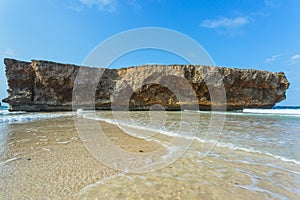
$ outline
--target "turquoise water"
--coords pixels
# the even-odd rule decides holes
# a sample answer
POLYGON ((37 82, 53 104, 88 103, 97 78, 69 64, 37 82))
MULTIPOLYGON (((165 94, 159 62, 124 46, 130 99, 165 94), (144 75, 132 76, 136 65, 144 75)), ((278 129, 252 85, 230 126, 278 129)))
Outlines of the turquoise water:
MULTIPOLYGON (((202 112, 189 111, 179 112, 166 112, 169 118, 161 117, 165 114, 157 112, 154 117, 143 112, 130 112, 130 118, 123 116, 116 118, 119 114, 111 115, 108 113, 99 112, 95 119, 118 124, 126 131, 128 126, 137 128, 137 131, 130 129, 129 134, 138 136, 140 131, 138 128, 143 127, 150 130, 155 130, 168 135, 172 136, 176 135, 180 136, 184 135, 203 142, 213 142, 217 146, 271 156, 279 160, 300 164, 300 109, 246 109, 242 112, 202 112), (186 120, 182 118, 183 112, 186 116, 186 120), (213 133, 208 131, 216 127, 213 133)), ((90 117, 87 113, 85 117, 90 117)))
MULTIPOLYGON (((199 111, 169 112, 167 114, 156 112, 147 113, 143 112, 130 112, 130 117, 117 114, 112 115, 107 112, 99 112, 96 119, 119 124, 126 132, 126 127, 129 126, 137 128, 136 134, 133 129, 130 130, 132 135, 138 135, 139 127, 160 132, 171 136, 182 135, 193 137, 203 142, 214 142, 216 146, 224 147, 234 149, 272 156, 283 161, 293 162, 299 164, 300 160, 300 109, 297 107, 294 109, 282 107, 279 109, 246 109, 242 112, 232 112, 220 113, 216 112, 212 113, 199 111), (209 132, 214 126, 218 126, 214 133, 209 132), (221 122, 216 122, 218 120, 221 122)), ((22 123, 44 119, 65 116, 71 116, 72 112, 62 113, 37 113, 15 112, 9 112, 5 106, 0 106, 0 126, 1 130, 0 141, 2 141, 2 148, 6 135, 7 124, 22 123)))
MULTIPOLYGON (((194 111, 172 112, 153 111, 149 112, 118 112, 98 111, 94 113, 79 111, 75 113, 70 112, 52 113, 32 113, 20 112, 10 113, 6 110, 0 110, 0 154, 4 152, 6 145, 5 141, 12 125, 22 123, 32 122, 38 124, 41 120, 48 126, 44 119, 67 117, 73 121, 72 115, 79 115, 84 118, 96 121, 105 121, 119 126, 122 130, 131 135, 149 140, 159 141, 153 131, 167 136, 192 141, 186 145, 185 153, 172 163, 152 173, 138 174, 125 173, 85 186, 76 194, 83 198, 95 198, 95 195, 105 195, 109 198, 117 198, 122 192, 122 197, 132 198, 141 197, 148 192, 159 195, 167 195, 173 192, 172 186, 183 187, 182 191, 191 191, 185 197, 195 193, 195 199, 200 196, 199 187, 216 195, 228 190, 232 196, 236 197, 244 191, 247 191, 259 198, 272 199, 298 199, 300 195, 300 108, 288 108, 284 109, 247 109, 236 112, 210 112, 194 111), (232 183, 233 178, 236 183, 232 183)), ((171 143, 167 144, 163 143, 170 152, 179 150, 177 144, 171 143)))
MULTIPOLYGON (((227 198, 234 198, 243 192, 236 188, 243 189, 255 195, 254 199, 300 199, 300 109, 247 109, 237 112, 210 112, 194 111, 172 112, 131 112, 127 115, 123 113, 115 112, 112 116, 110 112, 83 113, 83 117, 96 120, 104 121, 115 124, 129 134, 150 140, 156 137, 150 133, 155 130, 165 135, 193 140, 192 144, 186 147, 186 153, 170 166, 177 168, 177 173, 167 168, 163 168, 153 174, 149 174, 144 176, 124 173, 110 179, 86 187, 81 191, 82 197, 93 198, 92 191, 97 191, 97 195, 107 194, 107 188, 113 191, 119 190, 126 194, 121 185, 132 185, 127 187, 131 197, 137 197, 141 190, 136 191, 137 182, 143 181, 154 186, 162 184, 157 178, 162 179, 176 175, 178 179, 185 180, 176 187, 191 188, 196 184, 200 184, 198 191, 203 187, 203 173, 213 173, 212 177, 208 176, 206 182, 210 186, 207 191, 215 190, 215 195, 219 194, 217 187, 224 192, 224 186, 233 176, 237 181, 237 185, 229 190, 231 194, 227 198), (207 171, 197 169, 208 167, 207 171), (189 163, 178 167, 179 163, 189 163)), ((178 181, 167 179, 164 184, 177 186, 178 181)), ((177 150, 175 144, 165 145, 170 151, 177 150)), ((195 194, 194 198, 201 196, 200 192, 192 190, 195 194)), ((116 197, 114 191, 107 196, 116 197)), ((150 191, 153 189, 144 184, 144 187, 150 191)), ((226 198, 221 195, 215 198, 226 198)), ((154 194, 159 191, 152 190, 154 194)), ((245 199, 252 198, 248 195, 245 199)))

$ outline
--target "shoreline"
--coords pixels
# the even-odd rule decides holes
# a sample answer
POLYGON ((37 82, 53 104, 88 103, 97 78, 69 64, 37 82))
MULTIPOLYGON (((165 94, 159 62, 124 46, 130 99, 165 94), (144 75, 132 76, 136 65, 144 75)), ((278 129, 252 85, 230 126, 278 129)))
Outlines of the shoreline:
MULTIPOLYGON (((96 160, 84 146, 76 130, 74 119, 71 115, 45 119, 22 123, 7 124, 7 148, 0 169, 0 190, 5 192, 0 195, 3 199, 20 198, 30 198, 39 199, 43 198, 88 199, 124 199, 128 198, 135 199, 217 199, 240 199, 247 196, 247 199, 262 199, 266 198, 281 199, 297 199, 300 195, 297 184, 299 177, 298 164, 283 161, 274 157, 249 151, 244 151, 238 148, 230 148, 230 146, 216 146, 204 157, 200 156, 206 144, 196 140, 187 148, 184 154, 173 162, 158 170, 142 173, 130 173, 118 171, 110 168, 96 160)), ((152 138, 162 142, 158 143, 126 134, 114 124, 102 121, 96 121, 114 144, 118 147, 127 151, 147 156, 147 154, 165 148, 163 144, 168 142, 173 138, 159 133, 152 138)), ((227 123, 219 141, 229 136, 234 137, 247 134, 247 128, 253 139, 256 139, 252 129, 263 126, 271 128, 273 123, 278 123, 278 118, 257 118, 253 116, 228 115, 227 123), (238 131, 238 135, 230 135, 228 131, 238 131), (252 127, 248 124, 262 123, 252 127), (243 127, 243 131, 240 131, 239 126, 243 127)), ((167 124, 172 127, 176 126, 173 122, 180 120, 179 113, 169 112, 167 124)), ((210 115, 203 113, 200 120, 201 128, 205 129, 210 115)), ((143 113, 130 113, 139 120, 144 120, 143 116, 149 117, 147 112, 143 113)), ((111 113, 101 113, 98 117, 103 117, 109 121, 111 113)), ((256 129, 267 134, 273 132, 264 132, 268 129, 256 129)), ((187 120, 187 125, 192 126, 192 121, 187 120)), ((156 114, 151 117, 162 117, 156 114)), ((242 137, 240 142, 247 141, 242 137)), ((235 142, 239 138, 233 138, 235 142)), ((195 117, 194 113, 189 116, 195 117)))
MULTIPOLYGON (((74 121, 72 117, 61 117, 50 119, 44 119, 37 121, 18 124, 12 124, 8 134, 6 143, 7 147, 1 162, 0 171, 0 190, 5 194, 4 199, 29 197, 43 197, 45 188, 53 187, 55 194, 49 194, 49 198, 54 198, 68 196, 68 198, 77 193, 86 185, 92 184, 107 177, 118 174, 119 172, 106 166, 92 156, 84 146, 79 138, 74 125, 74 121), (61 188, 65 188, 65 191, 60 191, 61 188), (36 185, 34 189, 32 184, 36 185), (66 183, 72 183, 71 185, 66 183)), ((123 132, 115 125, 104 122, 99 122, 104 129, 111 129, 111 131, 107 131, 108 137, 120 147, 127 151, 142 153, 152 152, 158 148, 162 148, 162 146, 146 140, 132 137, 123 132)))

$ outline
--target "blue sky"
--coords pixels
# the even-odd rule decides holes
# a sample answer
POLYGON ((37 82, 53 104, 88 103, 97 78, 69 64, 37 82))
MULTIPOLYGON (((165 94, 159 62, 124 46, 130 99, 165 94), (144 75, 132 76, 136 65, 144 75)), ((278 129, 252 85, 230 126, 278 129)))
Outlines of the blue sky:
MULTIPOLYGON (((33 59, 42 59, 68 63, 81 64, 92 49, 106 39, 120 32, 135 28, 148 27, 161 27, 176 30, 192 38, 204 47, 218 66, 245 68, 254 68, 276 72, 283 71, 291 83, 290 88, 287 93, 287 99, 280 105, 300 105, 300 99, 300 1, 295 0, 177 0, 45 0, 0 0, 0 57, 1 61, 0 68, 0 99, 7 96, 6 91, 7 87, 4 69, 3 58, 8 57, 29 61, 33 59)), ((155 63, 170 64, 184 62, 181 58, 163 52, 146 51, 137 52, 121 58, 115 62, 115 66, 124 66, 148 63, 155 63)))

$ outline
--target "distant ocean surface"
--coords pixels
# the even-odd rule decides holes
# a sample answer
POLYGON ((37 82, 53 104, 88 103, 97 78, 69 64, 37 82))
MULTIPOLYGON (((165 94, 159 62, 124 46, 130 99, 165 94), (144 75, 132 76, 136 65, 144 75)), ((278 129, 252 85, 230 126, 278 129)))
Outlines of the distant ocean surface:
POLYGON ((17 123, 21 123, 38 120, 41 119, 53 118, 54 117, 69 116, 73 115, 71 113, 61 112, 46 113, 36 112, 33 113, 20 111, 16 112, 9 112, 7 107, 5 106, 0 106, 0 123, 9 124, 17 123))
MULTIPOLYGON (((288 161, 300 164, 300 106, 277 106, 272 109, 244 109, 241 111, 227 112, 222 114, 226 115, 226 118, 222 134, 222 137, 218 137, 217 145, 229 148, 269 155, 282 160, 283 161, 288 161), (226 126, 230 126, 229 130, 226 126)), ((66 116, 73 116, 72 112, 35 112, 31 113, 25 112, 9 112, 7 107, 3 106, 0 106, 0 122, 2 129, 7 124, 24 123, 37 120, 54 118, 66 116)), ((119 120, 118 123, 121 124, 139 128, 140 127, 147 128, 153 130, 159 131, 164 134, 173 135, 172 131, 176 130, 178 125, 175 120, 173 123, 165 123, 163 129, 157 126, 159 122, 153 127, 149 126, 147 118, 144 114, 146 112, 131 112, 131 121, 126 121, 119 120)), ((111 123, 114 123, 113 117, 102 113, 97 119, 111 123)), ((209 116, 212 112, 200 111, 188 111, 183 111, 192 115, 196 113, 209 116)), ((186 129, 190 132, 194 130, 186 129)), ((177 120, 178 123, 183 121, 177 120)), ((173 112, 177 114, 181 112, 173 112)), ((193 125, 186 127, 194 127, 193 125)), ((197 133, 193 134, 197 137, 197 133)), ((2 139, 4 134, 2 133, 2 139)), ((218 112, 213 113, 218 114, 218 112)))
MULTIPOLYGON (((240 111, 224 112, 193 111, 171 112, 167 112, 166 120, 162 123, 161 119, 154 113, 151 117, 151 123, 149 123, 149 115, 147 111, 139 112, 130 112, 130 119, 123 118, 116 121, 111 113, 104 111, 96 111, 97 115, 83 115, 87 118, 134 128, 138 130, 134 135, 138 134, 142 130, 155 130, 162 134, 168 135, 173 137, 175 132, 179 129, 183 132, 189 133, 188 135, 194 135, 194 139, 199 143, 214 143, 215 147, 209 155, 223 162, 229 162, 224 168, 225 171, 231 169, 231 163, 242 163, 240 168, 234 168, 250 177, 253 183, 237 186, 254 193, 262 193, 269 198, 280 199, 293 199, 293 197, 300 197, 300 110, 300 106, 277 106, 272 109, 245 109, 240 111), (207 130, 210 121, 213 115, 224 115, 224 125, 220 133, 217 133, 216 137, 211 137, 203 136, 199 130, 207 130), (282 189, 282 191, 272 190, 273 186, 265 187, 258 184, 262 180, 268 181, 268 184, 274 185, 282 189), (266 167, 265 172, 261 173, 255 170, 251 171, 251 165, 266 167), (199 117, 199 121, 182 121, 181 115, 184 114, 191 118, 199 117), (287 181, 288 178, 292 178, 293 183, 287 181), (280 177, 274 170, 280 171, 280 177), (241 167, 246 164, 248 167, 241 167), (158 117, 156 122, 155 117, 158 117)), ((4 153, 6 138, 11 124, 26 123, 46 119, 61 117, 72 116, 73 112, 38 113, 16 112, 8 112, 6 107, 0 106, 0 153, 4 153)), ((191 146, 190 150, 192 153, 186 155, 186 159, 191 158, 195 160, 200 150, 191 146)), ((89 189, 97 186, 100 192, 100 184, 90 186, 86 186, 83 193, 83 197, 89 197, 89 189)), ((194 164, 191 163, 187 169, 192 171, 186 173, 193 174, 194 164)), ((135 175, 129 175, 131 179, 136 179, 135 175)), ((127 185, 120 180, 120 185, 127 185)), ((165 176, 173 176, 171 175, 165 173, 165 176)), ((191 176, 188 180, 192 181, 191 176)))
MULTIPOLYGON (((16 112, 10 112, 8 111, 8 107, 4 106, 0 106, 0 123, 20 123, 37 120, 41 119, 57 117, 73 115, 72 114, 71 112, 44 112, 46 113, 40 112, 32 112, 34 113, 20 111, 16 112)), ((232 115, 238 115, 242 114, 249 115, 256 115, 260 116, 263 115, 273 117, 281 117, 285 116, 287 117, 296 118, 300 117, 300 106, 276 106, 272 109, 244 109, 240 111, 227 112, 227 114, 232 115)), ((185 111, 188 112, 190 111, 185 111)))

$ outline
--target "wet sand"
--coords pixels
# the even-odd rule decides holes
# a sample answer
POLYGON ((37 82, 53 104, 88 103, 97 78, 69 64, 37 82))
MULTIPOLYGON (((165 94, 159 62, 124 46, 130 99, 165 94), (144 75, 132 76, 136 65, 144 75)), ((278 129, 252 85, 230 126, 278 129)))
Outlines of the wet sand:
MULTIPOLYGON (((86 149, 79 137, 72 117, 62 117, 26 123, 8 125, 7 149, 1 161, 0 170, 0 199, 146 199, 247 199, 299 199, 299 191, 294 191, 289 188, 299 188, 298 165, 287 165, 267 156, 259 155, 241 151, 231 150, 227 148, 215 147, 205 158, 200 158, 198 154, 201 149, 201 144, 195 140, 182 157, 169 165, 157 171, 145 173, 126 173, 107 167, 93 157, 86 149)), ((144 154, 165 148, 158 143, 130 136, 125 133, 116 126, 105 122, 99 122, 109 139, 122 149, 139 154, 144 154)), ((156 139, 166 141, 171 138, 157 134, 156 139)))
MULTIPOLYGON (((9 125, 9 132, 7 142, 7 148, 2 159, 2 163, 0 167, 0 183, 1 199, 77 199, 76 195, 81 189, 87 185, 92 184, 107 177, 120 173, 104 165, 94 158, 86 149, 82 143, 78 135, 74 125, 74 121, 72 117, 64 117, 37 121, 28 123, 9 125)), ((142 153, 147 153, 163 147, 159 144, 130 136, 121 131, 117 126, 103 122, 99 122, 106 133, 109 133, 108 137, 118 146, 127 151, 142 153)))

